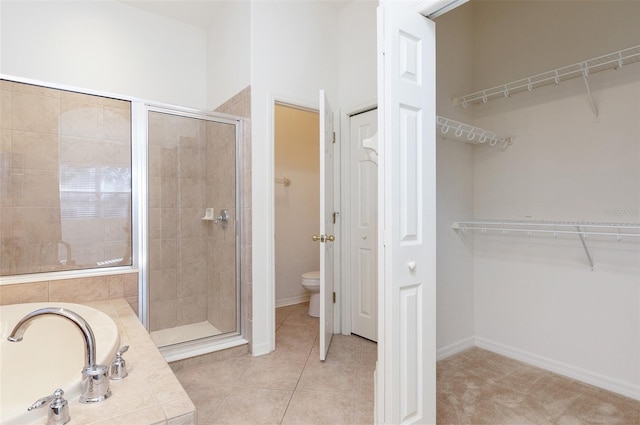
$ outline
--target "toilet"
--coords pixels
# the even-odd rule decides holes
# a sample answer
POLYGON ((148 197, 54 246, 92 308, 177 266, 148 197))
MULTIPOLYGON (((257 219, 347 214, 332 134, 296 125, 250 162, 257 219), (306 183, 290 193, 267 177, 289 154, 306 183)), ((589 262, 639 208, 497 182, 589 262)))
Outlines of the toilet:
POLYGON ((310 292, 309 306, 308 315, 314 317, 320 317, 320 271, 313 271, 311 272, 307 272, 301 275, 301 284, 306 290, 310 292))

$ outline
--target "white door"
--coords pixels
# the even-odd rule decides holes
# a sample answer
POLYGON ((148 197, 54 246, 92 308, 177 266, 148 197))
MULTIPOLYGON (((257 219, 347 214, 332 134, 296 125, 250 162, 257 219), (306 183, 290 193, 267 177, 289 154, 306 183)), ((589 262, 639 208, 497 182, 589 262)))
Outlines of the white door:
POLYGON ((325 92, 320 90, 320 140, 320 236, 317 238, 321 244, 320 251, 320 360, 325 360, 334 330, 333 320, 334 316, 334 248, 333 243, 334 239, 334 223, 335 219, 333 205, 333 143, 334 139, 333 122, 333 113, 327 100, 325 92))
POLYGON ((351 179, 350 197, 351 201, 350 212, 350 254, 351 314, 351 333, 377 342, 377 216, 377 154, 363 146, 363 141, 374 136, 377 131, 377 110, 372 110, 355 115, 350 118, 350 169, 351 179))
POLYGON ((379 113, 378 119, 379 167, 379 238, 382 242, 379 246, 379 339, 378 366, 376 370, 376 422, 389 424, 436 423, 436 381, 435 328, 436 287, 435 206, 436 175, 435 146, 435 24, 422 16, 407 9, 401 2, 384 1, 378 10, 378 91, 379 113))

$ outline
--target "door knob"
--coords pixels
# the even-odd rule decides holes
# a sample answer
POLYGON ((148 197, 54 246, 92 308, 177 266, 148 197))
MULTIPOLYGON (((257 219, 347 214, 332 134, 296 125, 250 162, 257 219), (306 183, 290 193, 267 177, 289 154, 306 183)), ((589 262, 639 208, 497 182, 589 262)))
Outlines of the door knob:
POLYGON ((409 270, 414 271, 416 267, 416 262, 414 261, 410 261, 407 263, 409 270))
POLYGON ((326 240, 331 242, 335 241, 335 236, 333 235, 327 235, 326 238, 326 240))
POLYGON ((312 238, 313 241, 322 241, 323 239, 323 237, 321 236, 313 235, 312 238))

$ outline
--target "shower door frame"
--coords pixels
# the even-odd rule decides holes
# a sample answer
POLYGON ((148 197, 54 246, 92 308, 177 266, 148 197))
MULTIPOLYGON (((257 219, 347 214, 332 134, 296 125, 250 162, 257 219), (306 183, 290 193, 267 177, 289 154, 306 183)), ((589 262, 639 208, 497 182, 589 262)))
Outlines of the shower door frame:
POLYGON ((139 317, 145 329, 150 330, 149 315, 149 214, 149 202, 148 151, 149 147, 148 132, 148 117, 150 112, 154 112, 227 124, 235 126, 235 213, 234 217, 235 233, 234 237, 235 243, 236 329, 235 331, 170 345, 158 348, 167 361, 174 361, 248 343, 244 338, 245 332, 241 299, 242 276, 241 271, 241 192, 242 184, 241 161, 243 157, 243 145, 240 141, 242 122, 242 118, 225 114, 156 103, 135 102, 132 106, 132 121, 136 122, 137 139, 142 143, 137 143, 132 153, 137 178, 136 191, 139 195, 138 203, 139 207, 137 233, 138 246, 136 251, 139 261, 139 317))

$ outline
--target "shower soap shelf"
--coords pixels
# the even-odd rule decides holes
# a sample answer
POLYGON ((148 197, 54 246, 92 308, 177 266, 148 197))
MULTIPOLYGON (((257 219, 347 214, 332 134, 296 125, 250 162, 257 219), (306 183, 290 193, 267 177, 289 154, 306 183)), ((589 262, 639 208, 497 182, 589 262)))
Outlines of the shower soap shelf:
POLYGON ((497 232, 505 235, 510 233, 517 234, 524 233, 530 236, 534 234, 542 234, 553 235, 554 239, 561 235, 577 235, 583 247, 592 270, 595 271, 595 265, 587 245, 587 240, 589 236, 615 237, 619 242, 627 238, 635 242, 640 242, 640 223, 608 223, 586 222, 562 222, 540 221, 461 221, 452 223, 452 229, 462 232, 478 230, 483 233, 492 232, 497 232))

